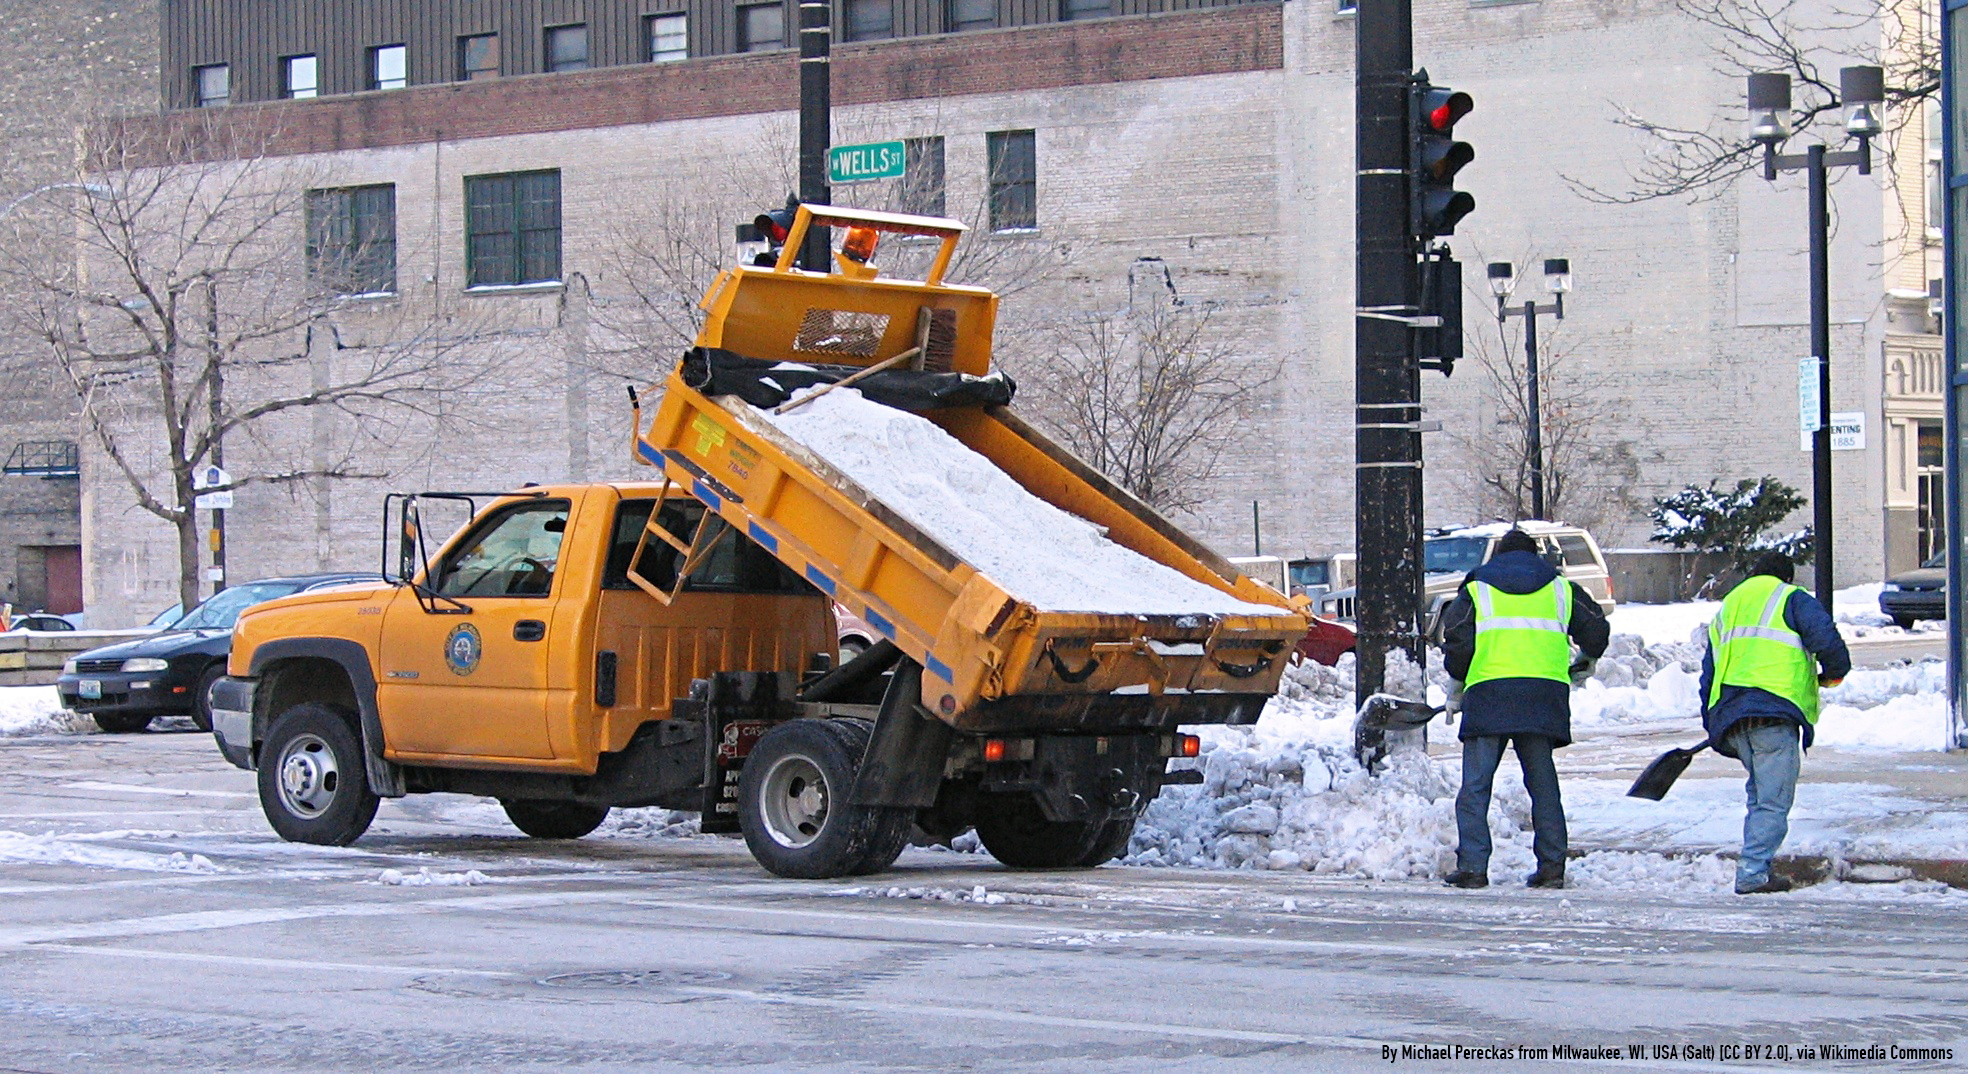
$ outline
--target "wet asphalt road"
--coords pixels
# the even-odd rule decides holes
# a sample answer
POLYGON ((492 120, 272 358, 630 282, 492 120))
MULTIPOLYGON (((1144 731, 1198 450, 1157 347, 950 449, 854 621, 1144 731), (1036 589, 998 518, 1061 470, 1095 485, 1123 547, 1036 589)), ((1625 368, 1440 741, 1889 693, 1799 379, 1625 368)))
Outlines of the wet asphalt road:
POLYGON ((1918 903, 1605 892, 1451 891, 1423 882, 1377 884, 1294 875, 1116 868, 1049 874, 1008 873, 986 857, 911 850, 893 872, 859 883, 783 882, 758 871, 737 841, 613 836, 557 844, 522 839, 486 803, 433 797, 386 804, 371 835, 347 850, 282 845, 265 829, 248 774, 224 766, 202 734, 0 739, 0 950, 0 1071, 712 1070, 1248 1071, 1553 1069, 1580 1064, 1520 1057, 1385 1060, 1385 1048, 1424 1043, 1467 1047, 1642 1046, 1647 1057, 1586 1064, 1635 1070, 1958 1069, 1958 1062, 1744 1058, 1654 1058, 1653 1046, 1946 1046, 1968 1056, 1968 923, 1918 903))

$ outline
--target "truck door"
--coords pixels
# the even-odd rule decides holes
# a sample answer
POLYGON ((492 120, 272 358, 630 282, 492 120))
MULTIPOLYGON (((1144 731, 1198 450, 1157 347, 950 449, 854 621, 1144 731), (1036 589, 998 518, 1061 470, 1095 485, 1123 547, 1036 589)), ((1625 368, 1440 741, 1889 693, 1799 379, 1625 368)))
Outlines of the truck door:
POLYGON ((549 677, 556 650, 576 645, 571 622, 558 625, 556 612, 565 584, 556 571, 572 508, 569 499, 542 498, 505 506, 484 515, 431 566, 427 582, 438 598, 429 611, 407 587, 399 589, 384 619, 378 669, 378 707, 392 757, 522 762, 553 759, 547 718, 549 677))

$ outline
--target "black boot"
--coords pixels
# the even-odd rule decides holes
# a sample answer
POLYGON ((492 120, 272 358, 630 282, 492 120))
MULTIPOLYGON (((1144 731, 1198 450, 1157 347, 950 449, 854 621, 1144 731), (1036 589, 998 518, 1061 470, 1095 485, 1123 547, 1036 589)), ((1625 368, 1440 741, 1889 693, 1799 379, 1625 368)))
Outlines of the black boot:
POLYGON ((1444 883, 1448 886, 1464 889, 1484 889, 1490 884, 1487 875, 1464 869, 1458 869, 1448 874, 1444 879, 1444 883))
POLYGON ((1565 869, 1563 863, 1556 865, 1540 865, 1535 872, 1526 878, 1527 887, 1541 889, 1561 889, 1565 887, 1565 869))

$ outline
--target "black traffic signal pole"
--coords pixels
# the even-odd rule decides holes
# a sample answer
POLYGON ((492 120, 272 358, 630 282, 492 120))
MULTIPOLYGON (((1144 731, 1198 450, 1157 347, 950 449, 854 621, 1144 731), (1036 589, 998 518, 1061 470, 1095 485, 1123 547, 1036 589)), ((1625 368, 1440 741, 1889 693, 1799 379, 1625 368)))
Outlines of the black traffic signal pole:
POLYGON ((1827 147, 1821 143, 1807 147, 1806 160, 1808 179, 1811 345, 1817 368, 1819 396, 1819 426, 1813 437, 1814 572, 1816 595, 1826 612, 1832 612, 1834 587, 1831 440, 1831 402, 1828 258, 1827 147))
POLYGON ((1356 220, 1356 551, 1358 556, 1356 696, 1363 701, 1384 688, 1386 653, 1399 647, 1419 662, 1421 491, 1419 373, 1410 348, 1417 293, 1417 264, 1411 236, 1408 110, 1412 80, 1411 0, 1359 0, 1356 18, 1356 220))
MULTIPOLYGON (((799 9, 800 131, 799 144, 800 202, 810 205, 829 205, 827 158, 830 145, 830 3, 826 0, 800 0, 799 9)), ((801 266, 809 271, 826 272, 831 270, 830 228, 814 227, 810 229, 800 259, 801 266)))

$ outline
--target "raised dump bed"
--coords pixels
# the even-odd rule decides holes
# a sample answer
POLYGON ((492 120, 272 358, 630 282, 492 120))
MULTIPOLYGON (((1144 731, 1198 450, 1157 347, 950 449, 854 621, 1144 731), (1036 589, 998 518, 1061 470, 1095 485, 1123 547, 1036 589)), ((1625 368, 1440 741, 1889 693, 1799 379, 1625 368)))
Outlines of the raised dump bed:
POLYGON ((939 238, 942 243, 923 282, 881 279, 843 258, 841 274, 819 274, 793 269, 789 253, 772 267, 739 267, 723 274, 705 301, 710 317, 691 357, 668 378, 660 407, 638 446, 641 456, 870 625, 923 668, 922 705, 960 731, 1099 729, 1255 720, 1308 621, 1288 599, 1250 579, 992 399, 1002 390, 986 379, 996 296, 940 281, 963 225, 950 221, 848 210, 802 208, 784 249, 797 250, 806 227, 824 225, 939 238), (769 404, 811 392, 794 386, 880 365, 914 348, 927 370, 870 375, 861 390, 842 386, 777 415, 769 404))

